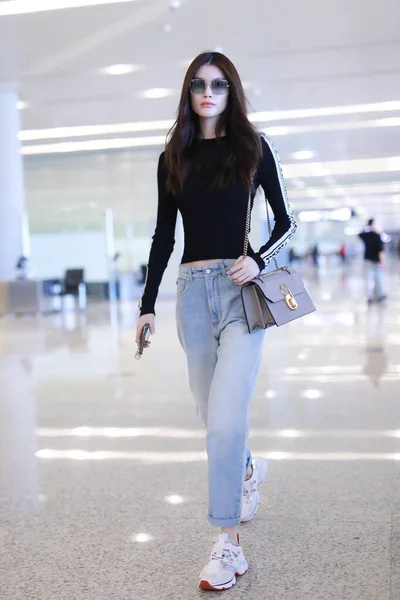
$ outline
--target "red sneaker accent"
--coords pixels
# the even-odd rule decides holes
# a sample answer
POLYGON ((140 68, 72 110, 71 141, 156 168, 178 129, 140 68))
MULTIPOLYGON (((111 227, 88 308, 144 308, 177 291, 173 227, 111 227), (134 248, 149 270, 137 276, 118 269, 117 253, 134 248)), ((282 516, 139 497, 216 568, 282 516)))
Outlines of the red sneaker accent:
POLYGON ((245 573, 238 573, 234 574, 237 576, 235 577, 241 577, 247 573, 247 571, 243 572, 245 573))
POLYGON ((200 582, 199 587, 204 590, 214 591, 219 592, 231 589, 236 585, 236 583, 229 587, 217 588, 213 587, 209 582, 203 580, 203 581, 200 582))

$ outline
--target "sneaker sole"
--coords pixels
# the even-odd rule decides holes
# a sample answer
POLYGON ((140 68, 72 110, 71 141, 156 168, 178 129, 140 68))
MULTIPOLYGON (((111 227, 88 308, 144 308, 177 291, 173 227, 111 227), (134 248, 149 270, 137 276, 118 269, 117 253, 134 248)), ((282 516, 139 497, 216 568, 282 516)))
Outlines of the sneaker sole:
POLYGON ((247 573, 248 567, 247 567, 245 571, 242 573, 237 572, 231 582, 227 583, 222 586, 212 586, 208 581, 204 580, 200 581, 199 587, 203 590, 210 591, 214 591, 221 592, 230 589, 236 585, 238 576, 239 577, 241 577, 247 573))

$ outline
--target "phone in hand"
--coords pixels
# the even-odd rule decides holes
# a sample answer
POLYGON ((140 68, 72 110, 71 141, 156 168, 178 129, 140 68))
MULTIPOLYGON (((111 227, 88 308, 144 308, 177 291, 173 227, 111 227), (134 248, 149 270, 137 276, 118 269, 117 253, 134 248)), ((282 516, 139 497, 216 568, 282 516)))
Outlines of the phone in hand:
POLYGON ((145 323, 142 330, 140 338, 140 341, 135 357, 138 360, 142 357, 144 349, 147 347, 147 343, 149 339, 150 335, 150 325, 149 323, 145 323))

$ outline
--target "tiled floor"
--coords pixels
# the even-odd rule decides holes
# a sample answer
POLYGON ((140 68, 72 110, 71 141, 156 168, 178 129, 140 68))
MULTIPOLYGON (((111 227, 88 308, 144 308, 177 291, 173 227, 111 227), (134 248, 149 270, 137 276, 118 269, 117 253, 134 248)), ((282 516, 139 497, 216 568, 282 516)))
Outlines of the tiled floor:
MULTIPOLYGON (((111 310, 105 305, 91 307, 86 316, 70 314, 41 318, 0 319, 0 585, 1 600, 142 600, 191 599, 206 595, 197 588, 199 571, 207 559, 216 532, 206 523, 206 468, 203 433, 195 415, 187 384, 184 358, 175 334, 173 301, 158 304, 157 331, 152 346, 140 363, 134 360, 135 304, 111 310)), ((390 298, 386 306, 366 307, 361 281, 355 268, 352 274, 336 270, 316 277, 309 273, 309 285, 319 311, 300 322, 267 332, 264 356, 252 408, 252 451, 270 458, 269 482, 263 487, 263 503, 255 521, 242 528, 242 539, 251 570, 226 597, 256 600, 398 600, 400 596, 400 300, 397 275, 390 278, 390 298)))

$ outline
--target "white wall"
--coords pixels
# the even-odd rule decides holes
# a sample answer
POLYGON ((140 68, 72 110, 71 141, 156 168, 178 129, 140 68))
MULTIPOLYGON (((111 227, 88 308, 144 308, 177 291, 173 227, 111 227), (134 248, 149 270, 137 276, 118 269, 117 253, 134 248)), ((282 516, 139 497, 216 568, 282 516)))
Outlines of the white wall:
POLYGON ((62 232, 43 234, 32 234, 30 239, 31 245, 30 274, 33 278, 44 279, 61 278, 67 268, 84 268, 86 281, 104 281, 108 279, 108 269, 106 253, 105 233, 101 231, 84 231, 82 232, 62 232))
MULTIPOLYGON (((88 220, 84 222, 79 219, 77 210, 75 223, 74 211, 64 212, 65 222, 57 222, 57 229, 51 233, 36 231, 32 228, 31 243, 30 276, 42 279, 61 278, 67 268, 84 267, 86 281, 108 281, 105 237, 103 229, 104 219, 104 206, 110 206, 115 212, 115 251, 122 253, 118 265, 120 272, 138 270, 141 264, 147 264, 152 236, 154 232, 157 197, 155 182, 155 169, 151 159, 138 156, 129 166, 136 169, 146 166, 151 173, 143 169, 143 177, 147 180, 154 180, 139 196, 142 202, 136 204, 133 200, 137 194, 135 188, 141 180, 138 172, 131 182, 132 200, 127 201, 126 212, 121 213, 122 205, 113 206, 118 191, 105 184, 103 192, 106 204, 93 210, 92 222, 89 217, 90 211, 83 202, 79 207, 88 220), (98 231, 93 230, 94 223, 98 224, 98 231), (65 231, 59 230, 60 226, 66 226, 65 231), (71 230, 72 225, 81 229, 71 230)), ((181 219, 179 215, 176 233, 176 244, 161 286, 160 293, 174 293, 178 266, 183 250, 183 235, 181 219)), ((263 193, 258 193, 252 217, 252 229, 250 239, 255 251, 268 239, 268 233, 263 193)), ((45 194, 49 182, 39 168, 38 172, 30 171, 30 194, 45 194)), ((68 198, 57 197, 57 202, 52 204, 54 210, 62 210, 64 201, 78 203, 77 190, 71 189, 67 185, 61 190, 68 198)), ((99 197, 82 185, 80 194, 87 194, 86 200, 95 199, 101 205, 99 197)), ((123 177, 118 180, 128 196, 128 183, 123 177)), ((45 219, 52 217, 47 208, 38 217, 45 219)), ((56 168, 49 172, 55 179, 54 184, 59 183, 56 168)), ((102 174, 96 168, 95 173, 101 178, 102 174)), ((50 201, 47 197, 44 202, 47 207, 50 201)), ((111 155, 108 160, 115 161, 115 157, 111 155)), ((125 177, 128 170, 121 170, 125 177)), ((93 180, 99 183, 93 173, 93 180)), ((82 177, 82 171, 76 166, 82 177)), ((67 181, 76 181, 72 178, 67 181)))
MULTIPOLYGON (((85 268, 85 281, 108 281, 108 266, 106 251, 105 235, 103 231, 84 231, 80 232, 63 232, 44 234, 32 234, 30 239, 31 249, 29 276, 36 279, 51 279, 62 278, 67 268, 85 268)), ((119 271, 131 271, 133 262, 134 271, 138 269, 141 264, 147 264, 151 242, 151 238, 139 238, 134 238, 131 249, 126 239, 116 238, 115 243, 115 249, 123 254, 118 264, 119 271), (131 262, 129 254, 132 250, 133 259, 131 262)), ((160 288, 160 294, 170 294, 175 293, 178 267, 183 250, 183 236, 181 219, 178 218, 176 234, 176 244, 160 288)))

